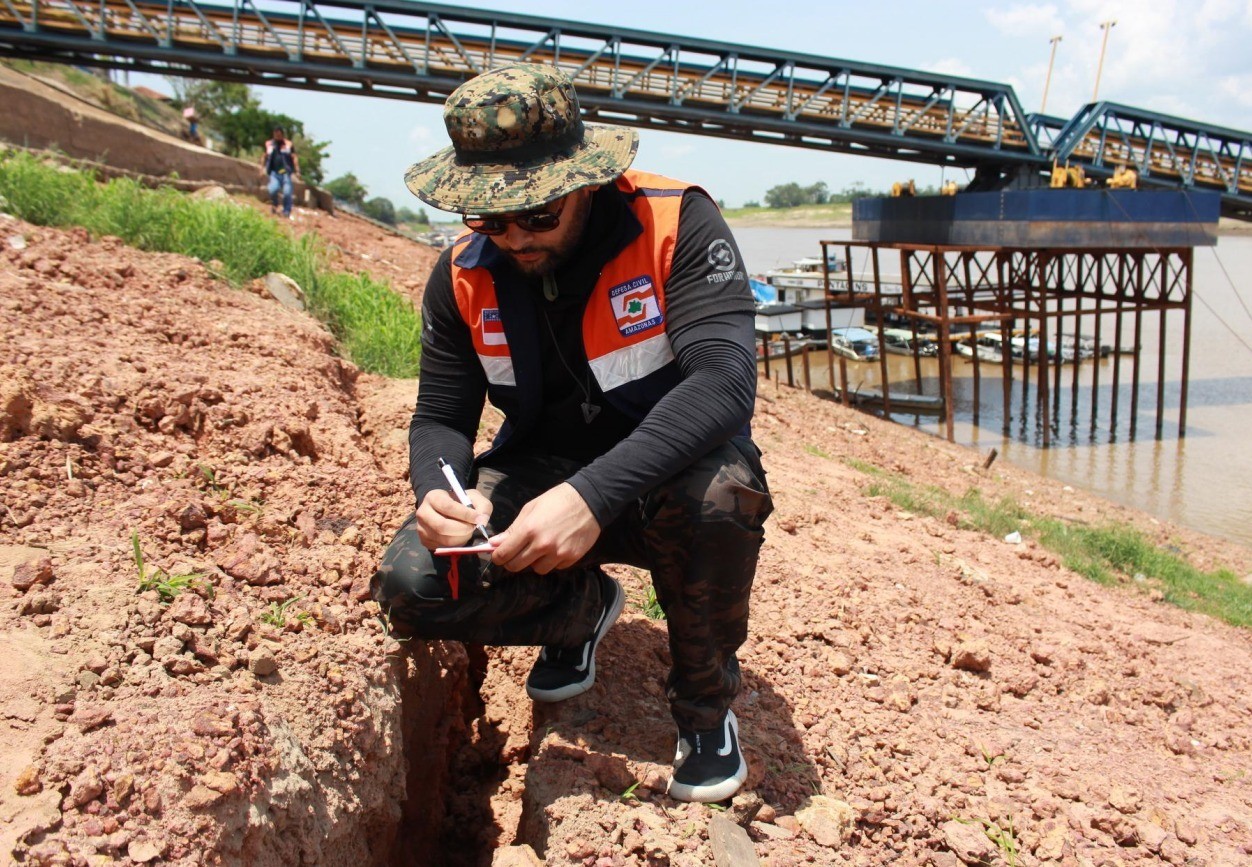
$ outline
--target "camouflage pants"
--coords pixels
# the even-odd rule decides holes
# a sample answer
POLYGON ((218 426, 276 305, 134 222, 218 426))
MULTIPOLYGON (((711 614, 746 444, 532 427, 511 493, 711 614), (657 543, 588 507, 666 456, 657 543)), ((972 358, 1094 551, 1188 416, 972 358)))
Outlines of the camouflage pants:
MULTIPOLYGON (((542 576, 528 571, 510 573, 477 556, 459 560, 459 599, 452 600, 447 578, 448 558, 435 556, 420 543, 412 516, 395 535, 372 582, 372 592, 400 634, 423 639, 449 639, 482 644, 575 646, 589 639, 603 606, 598 565, 616 562, 650 570, 659 603, 666 613, 672 662, 666 688, 675 720, 699 731, 714 727, 741 687, 735 651, 746 640, 750 596, 765 520, 773 509, 757 449, 749 439, 740 437, 720 446, 650 492, 607 526, 583 560, 568 569, 542 576)), ((548 456, 507 456, 476 467, 470 482, 494 503, 490 531, 506 530, 524 504, 579 470, 577 462, 548 456)))

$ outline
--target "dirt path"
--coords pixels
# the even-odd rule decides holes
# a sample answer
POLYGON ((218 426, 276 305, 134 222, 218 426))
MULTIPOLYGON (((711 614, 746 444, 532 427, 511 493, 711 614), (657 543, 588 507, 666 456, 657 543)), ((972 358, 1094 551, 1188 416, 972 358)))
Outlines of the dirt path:
MULTIPOLYGON (((331 337, 312 319, 214 282, 197 262, 7 220, 0 223, 0 310, 11 323, 0 335, 0 582, 9 603, 0 612, 0 801, 5 847, 25 864, 386 864, 489 863, 493 848, 529 842, 552 864, 713 864, 731 814, 670 801, 661 792, 674 741, 662 689, 668 654, 663 624, 643 616, 644 574, 618 568, 632 603, 602 646, 597 687, 558 708, 531 708, 520 687, 535 650, 397 645, 364 600, 367 580, 390 533, 412 505, 404 476, 405 432, 416 386, 364 376, 334 356, 331 337), (202 576, 167 606, 154 589, 137 595, 131 533, 139 538, 149 570, 202 576), (411 807, 423 793, 448 811, 442 841, 424 826, 411 807)), ((1252 857, 1251 635, 1161 604, 1136 584, 1104 589, 1060 568, 1052 556, 900 510, 869 491, 869 465, 960 494, 1011 495, 1033 511, 1090 521, 1129 520, 1199 563, 1252 572, 1250 552, 1140 515, 998 463, 984 474, 979 455, 788 389, 763 384, 754 425, 777 498, 753 598, 752 636, 740 655, 746 683, 736 708, 752 770, 748 788, 765 804, 746 829, 766 865, 1011 863, 1024 864, 1242 864, 1252 857), (998 849, 983 829, 1000 828, 998 849)), ((397 279, 416 296, 434 252, 383 236, 365 223, 298 213, 296 230, 314 226, 340 248, 343 262, 397 279)))

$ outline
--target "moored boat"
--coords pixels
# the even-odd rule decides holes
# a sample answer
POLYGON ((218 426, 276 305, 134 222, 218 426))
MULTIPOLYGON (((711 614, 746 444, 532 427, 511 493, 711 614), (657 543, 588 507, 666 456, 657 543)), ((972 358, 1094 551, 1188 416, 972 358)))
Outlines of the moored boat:
POLYGON ((830 348, 837 354, 852 360, 865 361, 877 359, 879 355, 878 335, 862 327, 852 326, 850 327, 832 328, 830 334, 830 348))
POLYGON ((938 354, 938 347, 933 336, 920 333, 915 334, 908 329, 884 327, 880 329, 883 339, 884 348, 889 353, 912 356, 916 348, 917 354, 923 357, 932 357, 938 354))

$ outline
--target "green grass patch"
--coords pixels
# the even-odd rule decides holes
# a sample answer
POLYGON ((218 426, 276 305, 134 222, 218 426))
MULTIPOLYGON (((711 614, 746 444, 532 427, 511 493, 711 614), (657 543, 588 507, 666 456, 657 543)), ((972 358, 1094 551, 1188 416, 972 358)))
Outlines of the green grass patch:
POLYGON ((829 459, 832 457, 819 447, 814 445, 806 444, 804 446, 804 451, 809 454, 824 459, 829 459))
POLYGON ((113 235, 142 250, 178 253, 221 264, 221 276, 236 286, 271 272, 282 272, 302 286, 312 312, 328 325, 349 358, 364 370, 392 377, 416 377, 420 353, 420 318, 410 301, 365 273, 347 274, 330 270, 327 248, 315 235, 293 238, 260 212, 228 202, 201 201, 169 188, 150 190, 129 179, 116 179, 100 185, 91 175, 47 165, 25 153, 0 158, 0 193, 12 214, 33 223, 56 227, 81 226, 96 236, 113 235))
POLYGON ((665 620, 666 616, 656 594, 655 588, 650 584, 646 590, 644 602, 642 608, 644 614, 647 618, 655 620, 665 620))
POLYGON ((303 599, 304 595, 298 595, 281 602, 271 602, 269 608, 260 615, 260 621, 281 629, 287 626, 289 616, 302 625, 309 622, 314 618, 308 612, 300 611, 289 615, 288 611, 291 606, 303 599))
POLYGON ((845 462, 849 466, 867 475, 874 476, 883 476, 887 473, 882 469, 876 466, 855 458, 844 458, 845 462))
POLYGON ((755 224, 768 225, 774 223, 782 224, 798 222, 816 222, 839 223, 850 222, 852 207, 851 203, 828 203, 820 205, 804 205, 787 208, 773 208, 765 206, 733 208, 724 209, 723 214, 726 219, 755 224))
POLYGON ((160 568, 151 568, 145 561, 137 531, 132 531, 132 557, 137 569, 139 580, 137 592, 156 591, 161 603, 169 604, 183 591, 189 589, 202 590, 210 599, 214 593, 212 584, 204 578, 201 573, 195 573, 172 575, 160 568))
POLYGON ((883 496, 899 508, 917 514, 945 518, 954 511, 958 516, 958 526, 983 532, 1000 539, 1016 530, 1056 555, 1065 567, 1103 585, 1116 585, 1130 579, 1159 589, 1166 601, 1184 609, 1200 612, 1245 628, 1252 627, 1252 589, 1229 570, 1202 571, 1174 553, 1161 548, 1136 529, 1123 525, 1090 526, 1070 523, 1056 518, 1031 514, 1011 498, 990 501, 973 487, 959 498, 938 487, 917 485, 898 475, 855 460, 847 463, 871 477, 864 491, 870 496, 883 496))

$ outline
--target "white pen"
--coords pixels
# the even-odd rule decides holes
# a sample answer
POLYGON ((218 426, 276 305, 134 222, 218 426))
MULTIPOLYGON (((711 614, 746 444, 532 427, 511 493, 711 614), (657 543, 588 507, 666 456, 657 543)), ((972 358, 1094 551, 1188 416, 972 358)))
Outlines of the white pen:
MULTIPOLYGON (((461 504, 472 509, 476 508, 459 481, 451 465, 439 457, 438 464, 453 492, 461 504)), ((490 537, 483 524, 474 525, 481 533, 485 540, 490 541, 490 537)))

